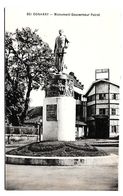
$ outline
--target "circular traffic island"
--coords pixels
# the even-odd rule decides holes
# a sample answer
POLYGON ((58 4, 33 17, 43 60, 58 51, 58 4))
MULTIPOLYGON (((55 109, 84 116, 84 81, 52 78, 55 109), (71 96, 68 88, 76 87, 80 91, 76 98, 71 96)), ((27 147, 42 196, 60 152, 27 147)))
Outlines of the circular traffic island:
POLYGON ((76 141, 71 142, 57 141, 45 141, 41 142, 37 142, 26 145, 10 151, 6 153, 6 163, 9 164, 33 165, 50 166, 76 166, 74 165, 80 166, 84 164, 88 164, 90 165, 97 164, 101 164, 106 161, 109 162, 109 158, 107 160, 108 155, 107 153, 92 146, 87 144, 86 143, 82 144, 76 141))
POLYGON ((32 143, 22 147, 20 147, 16 149, 12 150, 6 153, 9 155, 15 155, 28 156, 32 156, 49 157, 77 157, 94 156, 103 156, 107 155, 107 153, 101 150, 98 150, 97 148, 85 143, 86 144, 77 144, 77 142, 72 142, 54 141, 43 141, 45 142, 40 142, 32 143))

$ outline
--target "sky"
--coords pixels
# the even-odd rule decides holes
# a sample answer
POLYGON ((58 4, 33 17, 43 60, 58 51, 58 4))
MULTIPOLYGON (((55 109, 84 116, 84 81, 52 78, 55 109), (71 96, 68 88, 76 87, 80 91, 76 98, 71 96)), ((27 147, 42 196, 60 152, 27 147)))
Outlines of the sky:
MULTIPOLYGON (((68 66, 67 73, 71 71, 75 73, 76 76, 79 80, 84 86, 83 95, 87 91, 89 87, 95 79, 95 69, 99 69, 110 68, 110 81, 120 85, 121 71, 121 58, 122 54, 121 35, 121 14, 119 10, 114 8, 112 9, 84 9, 76 10, 72 9, 63 11, 54 10, 56 11, 48 11, 37 8, 29 9, 25 8, 21 9, 7 8, 5 12, 5 30, 11 32, 15 32, 16 28, 20 29, 23 27, 29 27, 33 30, 38 29, 38 33, 43 40, 48 43, 52 50, 54 49, 55 38, 58 36, 58 30, 63 29, 66 36, 70 42, 65 59, 65 64, 68 66), (47 13, 49 15, 44 16, 43 13, 47 13), (77 16, 71 14, 81 14, 81 16, 75 15, 77 16), (63 14, 60 17, 58 14, 63 14), (63 16, 65 14, 68 16, 63 16), (53 13, 57 13, 56 15, 53 13)), ((32 91, 31 96, 31 101, 30 106, 38 106, 43 104, 44 93, 40 89, 37 91, 32 91)))

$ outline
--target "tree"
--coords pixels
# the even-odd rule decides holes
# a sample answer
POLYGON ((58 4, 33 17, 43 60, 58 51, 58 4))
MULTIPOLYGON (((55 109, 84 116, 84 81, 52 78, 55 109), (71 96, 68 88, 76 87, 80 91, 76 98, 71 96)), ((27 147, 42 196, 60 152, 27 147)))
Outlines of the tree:
POLYGON ((22 28, 21 32, 18 28, 15 33, 11 33, 7 32, 5 36, 5 103, 5 107, 6 117, 12 125, 18 125, 23 124, 25 118, 28 110, 30 97, 30 93, 32 89, 37 89, 41 86, 44 89, 48 82, 50 77, 49 70, 51 67, 55 72, 54 63, 54 56, 48 44, 43 41, 42 40, 37 33, 37 30, 33 31, 29 28, 22 28))

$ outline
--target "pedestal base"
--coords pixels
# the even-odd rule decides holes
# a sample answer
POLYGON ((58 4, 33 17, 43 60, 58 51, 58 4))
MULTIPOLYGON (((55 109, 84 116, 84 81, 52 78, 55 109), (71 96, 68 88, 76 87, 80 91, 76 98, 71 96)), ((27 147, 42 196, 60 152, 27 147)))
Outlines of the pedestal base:
POLYGON ((75 110, 76 112, 75 107, 76 104, 74 98, 72 97, 60 96, 62 97, 47 97, 44 99, 43 110, 43 140, 47 140, 54 141, 52 140, 65 141, 75 141, 75 119, 76 117, 75 110))

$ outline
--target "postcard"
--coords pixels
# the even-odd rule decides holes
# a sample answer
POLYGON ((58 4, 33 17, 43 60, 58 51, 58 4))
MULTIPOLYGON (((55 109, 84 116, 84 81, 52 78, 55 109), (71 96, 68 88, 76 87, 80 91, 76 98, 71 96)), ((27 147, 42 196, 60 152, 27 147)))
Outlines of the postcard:
POLYGON ((32 8, 6 7, 4 11, 5 32, 4 30, 5 80, 4 84, 5 88, 4 94, 5 98, 5 190, 14 190, 67 191, 119 191, 118 173, 119 161, 120 115, 120 103, 121 53, 121 13, 119 9, 108 8, 108 9, 85 8, 77 9, 52 9, 32 8))

